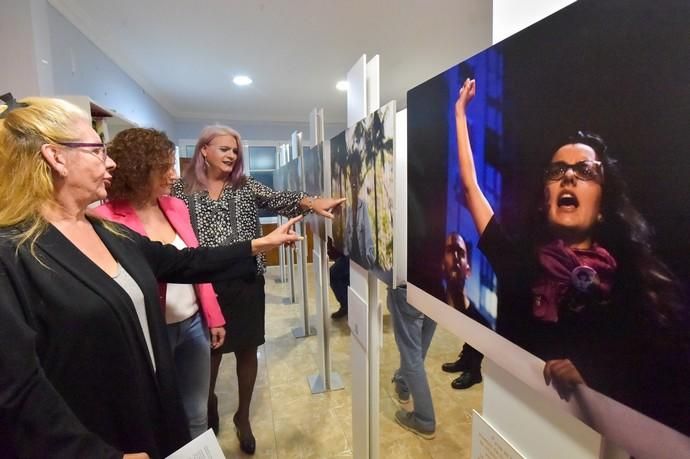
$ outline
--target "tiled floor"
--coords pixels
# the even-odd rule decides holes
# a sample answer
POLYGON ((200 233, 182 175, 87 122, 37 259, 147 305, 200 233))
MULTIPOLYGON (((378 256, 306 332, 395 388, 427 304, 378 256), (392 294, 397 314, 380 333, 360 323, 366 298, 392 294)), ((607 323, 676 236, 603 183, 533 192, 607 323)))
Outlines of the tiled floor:
MULTIPOLYGON (((295 304, 288 304, 289 286, 278 282, 278 270, 270 267, 266 279, 267 305, 266 344, 259 348, 259 370, 251 410, 251 422, 257 442, 256 458, 321 458, 352 457, 352 443, 350 337, 346 319, 331 322, 331 355, 333 368, 343 379, 345 389, 312 396, 306 377, 317 373, 318 337, 295 339, 291 330, 298 325, 299 307, 295 304)), ((426 364, 437 420, 436 439, 424 440, 398 426, 392 418, 398 407, 391 394, 393 389, 390 379, 399 359, 394 341, 389 317, 384 315, 384 346, 381 358, 380 458, 470 458, 470 449, 472 409, 481 410, 482 384, 463 391, 452 390, 450 383, 454 376, 439 370, 442 363, 456 358, 461 343, 449 333, 438 327, 428 354, 426 364)), ((232 417, 237 405, 237 397, 234 354, 224 356, 217 387, 220 400, 221 422, 220 443, 228 458, 244 457, 235 435, 232 417)), ((331 293, 331 305, 337 304, 331 293)))

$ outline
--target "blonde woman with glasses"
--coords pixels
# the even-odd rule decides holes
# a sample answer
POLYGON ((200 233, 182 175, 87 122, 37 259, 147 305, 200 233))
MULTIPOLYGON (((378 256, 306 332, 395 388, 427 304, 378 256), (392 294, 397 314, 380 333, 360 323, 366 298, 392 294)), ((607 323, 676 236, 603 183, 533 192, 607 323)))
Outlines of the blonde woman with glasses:
POLYGON ((20 102, 4 95, 7 104, 0 107, 0 450, 5 458, 97 458, 158 458, 168 456, 190 438, 178 391, 164 319, 158 296, 157 279, 167 282, 188 283, 230 279, 255 272, 254 255, 299 238, 289 229, 294 220, 267 236, 214 249, 178 249, 174 246, 154 242, 122 226, 86 216, 87 205, 106 198, 115 165, 84 112, 62 100, 30 97, 20 102))

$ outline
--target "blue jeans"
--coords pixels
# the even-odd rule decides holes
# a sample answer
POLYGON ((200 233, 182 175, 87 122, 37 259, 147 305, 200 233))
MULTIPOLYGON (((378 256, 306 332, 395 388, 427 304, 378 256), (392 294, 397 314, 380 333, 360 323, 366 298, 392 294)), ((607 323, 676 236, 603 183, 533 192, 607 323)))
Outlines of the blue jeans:
POLYGON ((167 325, 168 335, 175 363, 176 374, 184 408, 187 417, 192 438, 196 437, 208 430, 207 421, 207 409, 210 379, 210 348, 209 331, 199 312, 182 321, 167 325))
POLYGON ((419 426, 427 430, 435 431, 435 418, 432 399, 424 365, 424 361, 437 324, 406 301, 407 291, 405 287, 399 287, 394 289, 389 289, 387 303, 391 315, 395 339, 400 355, 400 368, 395 372, 394 380, 399 391, 409 391, 414 401, 414 410, 413 414, 419 426))

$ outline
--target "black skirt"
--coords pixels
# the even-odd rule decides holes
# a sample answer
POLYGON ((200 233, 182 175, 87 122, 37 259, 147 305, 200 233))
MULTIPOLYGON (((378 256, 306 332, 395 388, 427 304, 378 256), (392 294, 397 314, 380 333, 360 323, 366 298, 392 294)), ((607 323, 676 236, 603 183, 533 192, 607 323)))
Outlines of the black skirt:
POLYGON ((218 282, 213 284, 226 322, 225 327, 226 333, 224 345, 212 352, 228 353, 260 346, 265 342, 265 280, 263 275, 257 275, 251 278, 239 279, 223 282, 218 282))

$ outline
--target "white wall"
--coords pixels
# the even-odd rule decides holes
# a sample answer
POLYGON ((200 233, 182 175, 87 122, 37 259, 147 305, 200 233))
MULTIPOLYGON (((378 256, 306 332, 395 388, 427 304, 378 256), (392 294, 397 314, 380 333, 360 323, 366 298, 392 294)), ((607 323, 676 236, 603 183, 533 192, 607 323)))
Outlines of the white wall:
POLYGON ((142 126, 150 126, 166 131, 172 139, 177 138, 174 119, 135 82, 45 0, 2 0, 0 19, 0 93, 10 91, 18 98, 33 96, 86 95, 104 107, 115 110, 124 117, 142 126))
POLYGON ((2 10, 0 14, 0 66, 0 94, 11 91, 16 98, 20 98, 40 94, 38 76, 35 66, 34 51, 33 47, 34 41, 31 19, 31 3, 24 0, 2 0, 2 10))
POLYGON ((39 0, 45 4, 50 32, 54 89, 55 95, 87 95, 102 106, 114 110, 124 117, 143 127, 153 127, 165 131, 172 140, 177 139, 174 118, 150 96, 131 78, 61 14, 45 0, 39 0))
POLYGON ((54 86, 52 61, 52 55, 50 39, 50 30, 46 0, 31 0, 31 21, 33 33, 33 58, 36 71, 39 90, 38 94, 44 96, 50 96, 54 94, 54 86))

